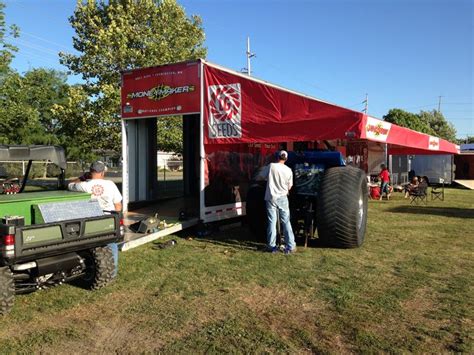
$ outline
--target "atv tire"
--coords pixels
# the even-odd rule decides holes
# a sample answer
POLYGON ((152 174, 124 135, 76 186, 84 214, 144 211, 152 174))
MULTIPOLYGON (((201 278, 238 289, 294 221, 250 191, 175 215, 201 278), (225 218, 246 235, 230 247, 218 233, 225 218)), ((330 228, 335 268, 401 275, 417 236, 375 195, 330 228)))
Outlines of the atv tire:
POLYGON ((10 312, 14 304, 14 298, 15 292, 13 275, 9 267, 0 267, 0 315, 4 315, 10 312))
POLYGON ((251 232, 257 240, 257 241, 266 243, 267 217, 264 196, 266 187, 258 184, 253 184, 249 189, 247 194, 246 205, 246 220, 248 225, 251 232))
POLYGON ((114 279, 114 273, 115 267, 113 254, 111 249, 107 246, 103 247, 98 247, 91 250, 85 255, 86 271, 85 275, 81 281, 84 286, 92 290, 96 290, 106 286, 114 279))
POLYGON ((319 237, 324 245, 340 248, 353 248, 361 246, 364 240, 367 220, 367 203, 368 198, 366 174, 360 169, 347 166, 345 167, 334 167, 326 170, 322 178, 317 203, 317 227, 319 237))

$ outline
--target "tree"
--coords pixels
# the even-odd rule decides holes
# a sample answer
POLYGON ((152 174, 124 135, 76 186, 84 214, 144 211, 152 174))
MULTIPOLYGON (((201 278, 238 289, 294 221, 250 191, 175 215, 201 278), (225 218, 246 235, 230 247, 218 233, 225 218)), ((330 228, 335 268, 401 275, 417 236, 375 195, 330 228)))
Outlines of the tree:
POLYGON ((433 134, 434 133, 427 122, 422 120, 419 115, 405 111, 401 109, 391 109, 386 116, 382 116, 385 121, 393 123, 403 127, 409 128, 417 131, 429 134, 433 134))
POLYGON ((32 107, 38 112, 40 122, 47 133, 55 134, 58 129, 59 122, 52 114, 51 110, 52 106, 66 101, 69 87, 67 83, 67 77, 65 73, 50 69, 38 68, 26 72, 23 78, 26 96, 25 103, 32 107))
POLYGON ((187 17, 183 8, 177 4, 175 0, 90 0, 84 1, 78 0, 74 15, 69 19, 76 33, 72 43, 79 54, 60 53, 60 60, 72 73, 81 74, 85 81, 84 90, 91 98, 89 105, 92 113, 97 117, 99 124, 96 129, 102 132, 101 148, 118 150, 120 143, 120 71, 130 69, 198 58, 206 56, 206 50, 203 46, 204 36, 201 19, 197 16, 187 17))
POLYGON ((456 142, 456 132, 454 126, 445 119, 442 113, 436 110, 430 111, 422 111, 418 114, 411 113, 400 109, 392 109, 382 118, 386 121, 424 133, 442 138, 452 142, 456 142))
POLYGON ((183 116, 173 116, 171 117, 163 117, 157 120, 157 143, 160 150, 168 152, 183 153, 182 138, 182 132, 183 126, 182 122, 183 116))
POLYGON ((61 138, 61 125, 64 117, 55 116, 52 110, 56 105, 60 105, 66 102, 69 92, 69 86, 66 82, 66 74, 53 70, 40 68, 28 71, 23 76, 13 71, 4 74, 3 79, 0 83, 0 142, 12 144, 57 144, 63 141, 68 142, 72 135, 65 139, 61 138))
POLYGON ((447 121, 442 113, 436 110, 430 111, 420 111, 419 115, 422 121, 426 121, 434 133, 435 136, 439 137, 452 142, 456 142, 456 131, 452 123, 447 121))
POLYGON ((100 125, 97 118, 91 111, 89 98, 82 85, 75 85, 67 87, 66 100, 51 107, 51 114, 55 121, 58 122, 57 134, 60 138, 60 144, 66 148, 68 158, 83 161, 91 161, 96 158, 96 153, 93 149, 97 141, 101 142, 100 131, 95 128, 100 125))
POLYGON ((10 36, 14 38, 18 37, 19 33, 19 29, 16 25, 12 25, 7 27, 6 23, 4 10, 5 4, 0 1, 0 45, 2 49, 0 49, 0 76, 2 76, 10 70, 10 64, 14 57, 14 53, 18 51, 17 47, 11 44, 6 41, 6 35, 10 36))
POLYGON ((30 71, 25 78, 10 68, 11 62, 18 48, 6 41, 8 37, 18 38, 19 28, 15 25, 7 26, 4 11, 5 5, 0 0, 0 117, 0 144, 51 144, 57 142, 53 132, 47 132, 42 125, 42 120, 47 114, 48 109, 51 107, 51 101, 39 100, 42 95, 49 91, 37 82, 37 79, 41 77, 55 78, 55 74, 38 71, 30 71))
POLYGON ((54 140, 54 136, 46 134, 40 123, 40 117, 39 113, 35 108, 28 104, 28 88, 22 76, 15 72, 11 72, 4 75, 3 79, 0 85, 0 143, 5 144, 34 144, 49 143, 54 140))

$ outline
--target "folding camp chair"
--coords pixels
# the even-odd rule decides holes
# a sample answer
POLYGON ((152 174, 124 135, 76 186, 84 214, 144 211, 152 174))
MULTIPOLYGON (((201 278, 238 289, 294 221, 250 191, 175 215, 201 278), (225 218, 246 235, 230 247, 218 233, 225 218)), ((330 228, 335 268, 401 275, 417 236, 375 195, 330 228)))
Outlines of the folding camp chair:
POLYGON ((444 179, 440 179, 440 183, 432 186, 431 191, 431 199, 432 201, 438 199, 442 201, 444 201, 444 179))
POLYGON ((411 200, 410 203, 415 203, 417 206, 419 202, 420 202, 425 204, 426 206, 427 202, 427 191, 428 187, 427 183, 423 181, 419 184, 417 188, 412 191, 409 195, 411 200))

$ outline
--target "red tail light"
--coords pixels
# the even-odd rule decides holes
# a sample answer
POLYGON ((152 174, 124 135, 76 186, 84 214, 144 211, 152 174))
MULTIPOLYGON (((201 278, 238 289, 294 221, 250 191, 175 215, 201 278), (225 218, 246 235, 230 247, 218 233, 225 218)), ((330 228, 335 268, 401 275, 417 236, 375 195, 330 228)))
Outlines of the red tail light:
POLYGON ((15 242, 15 235, 11 234, 8 234, 3 236, 3 245, 6 246, 14 246, 15 242))
POLYGON ((13 234, 6 234, 8 235, 4 235, 1 237, 2 245, 0 251, 2 252, 4 257, 14 257, 15 255, 15 235, 13 234))
POLYGON ((120 235, 123 237, 125 234, 125 230, 124 219, 122 218, 120 218, 120 235))

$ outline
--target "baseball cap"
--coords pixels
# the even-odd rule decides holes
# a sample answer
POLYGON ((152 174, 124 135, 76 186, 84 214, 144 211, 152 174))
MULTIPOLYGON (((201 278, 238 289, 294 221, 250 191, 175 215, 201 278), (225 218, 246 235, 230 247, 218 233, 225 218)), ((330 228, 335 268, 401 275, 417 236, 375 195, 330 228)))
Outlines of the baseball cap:
POLYGON ((100 173, 108 170, 104 162, 100 161, 96 161, 92 163, 90 167, 90 171, 94 171, 98 173, 100 173))
POLYGON ((285 161, 288 157, 288 153, 284 150, 281 150, 280 152, 279 150, 278 157, 281 159, 285 159, 285 161))

